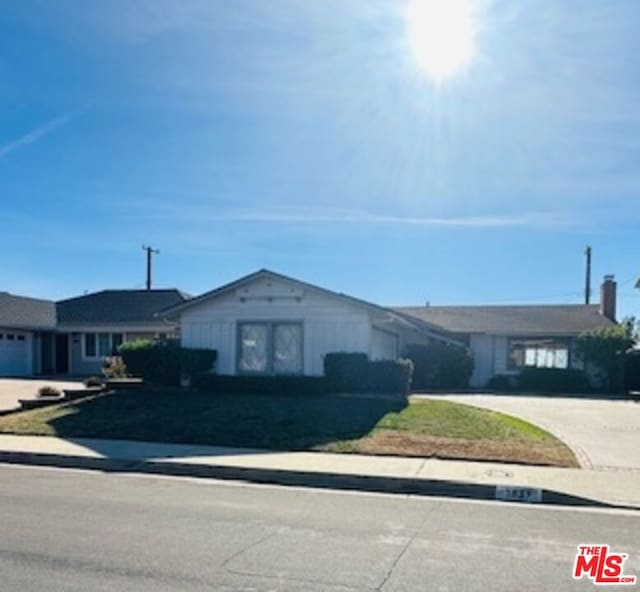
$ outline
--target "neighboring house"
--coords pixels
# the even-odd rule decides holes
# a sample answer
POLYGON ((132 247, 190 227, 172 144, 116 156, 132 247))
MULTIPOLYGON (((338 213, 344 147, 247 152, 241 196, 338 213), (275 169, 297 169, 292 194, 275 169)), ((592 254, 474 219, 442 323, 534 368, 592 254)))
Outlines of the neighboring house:
POLYGON ((40 371, 40 336, 55 329, 56 321, 56 315, 55 302, 18 296, 4 292, 0 292, 0 376, 17 376, 30 375, 40 371))
POLYGON ((144 338, 150 338, 162 336, 168 337, 177 335, 176 325, 157 316, 161 310, 183 302, 188 299, 187 295, 175 289, 154 289, 150 290, 106 290, 57 302, 56 306, 57 314, 55 367, 56 373, 65 373, 65 356, 68 363, 66 372, 83 375, 100 373, 104 358, 113 354, 123 342, 144 338))
POLYGON ((210 348, 218 351, 217 370, 220 374, 287 374, 322 375, 324 356, 331 352, 365 352, 373 361, 398 359, 407 343, 424 343, 431 339, 455 343, 446 331, 420 319, 413 319, 389 309, 266 270, 261 270, 238 280, 185 302, 165 311, 164 316, 179 323, 182 345, 191 348, 210 348))
POLYGON ((414 318, 418 318, 443 328, 468 345, 473 353, 475 366, 470 382, 471 387, 484 387, 495 375, 516 375, 525 367, 568 368, 583 368, 582 362, 577 356, 575 350, 575 339, 582 331, 615 325, 616 311, 616 284, 612 276, 606 276, 601 289, 600 305, 483 306, 443 306, 397 307, 396 311, 414 318))
POLYGON ((168 307, 184 302, 189 296, 175 289, 155 289, 151 290, 107 290, 56 302, 26 298, 0 292, 0 376, 21 376, 39 374, 60 374, 83 375, 99 374, 105 357, 111 355, 121 343, 135 339, 177 335, 177 325, 156 316, 158 312, 168 307))

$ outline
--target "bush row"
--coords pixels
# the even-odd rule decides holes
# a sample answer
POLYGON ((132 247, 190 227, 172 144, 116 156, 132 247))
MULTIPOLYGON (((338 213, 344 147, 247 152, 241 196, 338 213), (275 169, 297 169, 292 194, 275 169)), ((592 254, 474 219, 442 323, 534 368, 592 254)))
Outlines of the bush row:
POLYGON ((157 341, 147 340, 138 340, 125 343, 119 348, 119 353, 126 366, 127 372, 130 376, 139 377, 150 383, 167 386, 179 386, 182 376, 191 376, 213 369, 218 353, 214 350, 181 348, 176 340, 157 341))
POLYGON ((365 353, 340 353, 328 353, 324 359, 324 371, 328 388, 334 392, 371 393, 383 393, 407 395, 410 391, 413 372, 413 363, 409 360, 404 359, 392 361, 370 361, 365 353))
POLYGON ((406 395, 410 391, 412 366, 411 362, 406 360, 390 361, 369 361, 366 354, 330 353, 325 358, 325 376, 254 376, 240 375, 234 376, 203 373, 193 376, 191 385, 198 389, 216 393, 311 395, 346 392, 351 393, 395 394, 406 395))
POLYGON ((577 394, 590 392, 592 389, 588 376, 583 370, 575 369, 533 368, 523 368, 519 375, 496 375, 488 382, 487 387, 494 390, 501 391, 540 392, 577 394))
POLYGON ((425 345, 420 344, 408 345, 405 351, 405 357, 411 360, 414 366, 412 386, 414 390, 425 389, 450 389, 467 388, 474 366, 474 360, 471 352, 468 348, 447 344, 435 340, 425 345))

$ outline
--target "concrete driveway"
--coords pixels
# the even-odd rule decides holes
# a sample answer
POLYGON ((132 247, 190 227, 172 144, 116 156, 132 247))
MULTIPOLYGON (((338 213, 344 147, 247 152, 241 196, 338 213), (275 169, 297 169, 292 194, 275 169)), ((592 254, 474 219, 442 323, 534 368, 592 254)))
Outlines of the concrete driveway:
POLYGON ((490 409, 518 417, 538 425, 557 436, 572 448, 584 468, 612 470, 631 470, 640 471, 640 403, 624 400, 611 400, 505 395, 428 395, 429 398, 443 399, 490 409))
POLYGON ((31 399, 36 397, 39 388, 45 385, 49 385, 59 389, 72 388, 82 388, 83 384, 81 380, 32 379, 28 378, 0 378, 0 412, 5 410, 14 409, 19 407, 18 399, 31 399))

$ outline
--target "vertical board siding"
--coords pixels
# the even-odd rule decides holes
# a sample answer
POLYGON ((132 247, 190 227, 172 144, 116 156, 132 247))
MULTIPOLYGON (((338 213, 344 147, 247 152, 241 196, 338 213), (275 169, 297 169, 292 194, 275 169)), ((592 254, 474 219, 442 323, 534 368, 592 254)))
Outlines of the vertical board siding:
POLYGON ((257 321, 290 321, 303 323, 303 353, 304 373, 308 375, 322 375, 325 354, 336 351, 369 353, 372 320, 366 309, 354 306, 331 297, 308 290, 296 293, 296 297, 279 297, 279 287, 285 295, 292 285, 271 280, 267 290, 264 280, 259 280, 247 286, 249 296, 243 299, 238 294, 228 293, 184 311, 180 317, 182 346, 214 349, 218 351, 217 371, 221 374, 234 374, 236 370, 236 330, 238 322, 257 321), (261 290, 267 294, 260 297, 261 290))

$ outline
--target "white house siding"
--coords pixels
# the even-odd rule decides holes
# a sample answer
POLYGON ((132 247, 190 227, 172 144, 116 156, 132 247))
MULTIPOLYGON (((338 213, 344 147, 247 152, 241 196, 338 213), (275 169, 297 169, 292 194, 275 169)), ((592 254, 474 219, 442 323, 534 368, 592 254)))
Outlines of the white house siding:
POLYGON ((469 343, 474 359, 474 367, 472 375, 470 379, 470 386, 476 388, 480 388, 486 385, 486 384, 494 374, 494 340, 493 336, 485 335, 475 335, 470 335, 469 343))
POLYGON ((494 349, 494 374, 509 374, 510 372, 508 365, 508 356, 509 338, 503 335, 498 335, 493 337, 494 349))
POLYGON ((366 309, 285 281, 268 278, 259 278, 236 291, 221 294, 185 310, 180 316, 182 346, 211 348, 218 351, 217 372, 221 374, 236 374, 237 328, 239 322, 299 321, 303 327, 303 372, 307 375, 322 375, 324 355, 331 352, 370 352, 372 317, 366 309))
POLYGON ((370 359, 375 360, 395 360, 398 356, 398 343, 399 339, 397 335, 374 327, 372 330, 371 339, 371 346, 369 352, 370 359))

